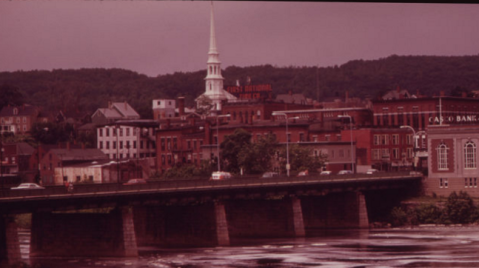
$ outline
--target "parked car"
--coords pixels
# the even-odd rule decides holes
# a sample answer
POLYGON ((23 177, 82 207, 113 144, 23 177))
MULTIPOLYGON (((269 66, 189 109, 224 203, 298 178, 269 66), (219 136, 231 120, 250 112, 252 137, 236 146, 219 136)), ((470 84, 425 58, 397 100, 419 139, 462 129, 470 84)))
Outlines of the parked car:
POLYGON ((299 172, 297 176, 299 177, 302 176, 308 176, 309 174, 308 170, 303 171, 299 172))
POLYGON ((368 169, 366 173, 367 174, 373 174, 378 172, 378 170, 376 169, 368 169))
POLYGON ((124 182, 123 185, 134 185, 141 184, 145 184, 148 182, 144 179, 140 178, 134 178, 136 179, 132 179, 128 180, 125 184, 124 182))
POLYGON ((338 172, 338 175, 344 175, 353 174, 351 170, 342 170, 338 172))
POLYGON ((278 174, 280 173, 274 172, 265 172, 262 176, 262 178, 272 178, 280 175, 278 174))
POLYGON ((21 183, 20 185, 16 187, 13 187, 10 189, 15 190, 34 190, 39 189, 37 190, 45 189, 45 188, 35 183, 21 183))
POLYGON ((214 172, 213 171, 211 178, 210 176, 210 180, 219 180, 230 179, 232 177, 231 173, 228 172, 218 171, 214 172))
POLYGON ((322 176, 331 175, 332 173, 333 172, 329 171, 325 170, 327 171, 321 171, 320 176, 322 176))

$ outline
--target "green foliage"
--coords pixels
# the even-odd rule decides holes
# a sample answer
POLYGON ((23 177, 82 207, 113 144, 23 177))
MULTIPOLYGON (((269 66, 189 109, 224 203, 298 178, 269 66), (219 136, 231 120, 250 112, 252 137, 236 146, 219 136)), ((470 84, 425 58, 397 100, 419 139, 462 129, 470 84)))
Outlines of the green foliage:
POLYGON ((32 127, 31 131, 31 135, 34 139, 42 144, 55 144, 61 142, 73 141, 75 137, 75 132, 73 126, 69 124, 58 124, 51 122, 45 123, 35 123, 32 127))
POLYGON ((465 192, 462 191, 458 193, 452 192, 447 199, 443 209, 439 208, 436 204, 424 203, 417 207, 416 208, 405 211, 399 208, 393 208, 390 214, 390 218, 392 225, 397 226, 408 224, 464 224, 476 222, 479 220, 479 209, 475 206, 471 197, 465 192))
POLYGON ((269 134, 265 137, 261 137, 257 142, 248 144, 241 148, 237 155, 238 159, 238 163, 243 169, 246 174, 258 174, 263 173, 267 171, 272 170, 272 159, 275 153, 277 143, 276 139, 274 135, 269 134))
POLYGON ((199 168, 192 164, 186 164, 175 166, 167 170, 161 177, 161 179, 191 179, 197 177, 209 177, 211 174, 211 168, 207 162, 208 161, 202 161, 202 162, 199 168))
POLYGON ((402 208, 398 207, 394 207, 391 212, 389 217, 391 225, 394 226, 402 226, 408 223, 408 218, 407 214, 402 208))
POLYGON ((224 141, 220 145, 221 151, 221 155, 220 159, 224 162, 223 166, 225 170, 235 173, 239 173, 241 167, 239 161, 238 156, 243 149, 248 148, 251 144, 251 135, 252 134, 241 128, 237 128, 232 134, 225 136, 224 141))
MULTIPOLYGON (((318 157, 313 156, 312 149, 308 147, 301 146, 297 144, 289 144, 289 157, 290 167, 292 172, 299 171, 308 170, 311 172, 315 172, 319 169, 324 166, 324 164, 328 157, 322 155, 318 157)), ((280 152, 280 156, 282 160, 280 165, 283 170, 282 172, 286 172, 286 160, 287 162, 286 148, 283 148, 280 152)))
POLYGON ((442 212, 436 205, 430 204, 423 204, 421 205, 415 209, 415 218, 418 224, 431 224, 440 223, 442 212))
POLYGON ((471 215, 475 212, 475 207, 472 198, 466 192, 460 191, 458 195, 456 192, 452 192, 449 196, 446 203, 444 211, 446 219, 453 223, 470 223, 472 219, 471 220, 471 215))
MULTIPOLYGON (((244 67, 230 66, 223 71, 225 86, 234 85, 237 78, 243 85, 249 76, 253 84, 272 84, 273 94, 284 94, 288 92, 303 93, 306 97, 323 99, 344 96, 346 89, 351 97, 374 98, 387 91, 398 87, 407 89, 414 94, 418 91, 425 96, 438 95, 440 89, 458 97, 463 92, 469 93, 479 87, 479 77, 477 73, 479 66, 479 56, 458 56, 450 57, 428 56, 393 56, 372 61, 354 60, 340 66, 320 67, 277 67, 267 65, 244 67)), ((185 103, 188 108, 194 105, 194 99, 204 92, 206 71, 188 72, 180 72, 152 77, 121 69, 80 69, 71 70, 0 72, 0 84, 5 86, 0 89, 0 106, 9 101, 14 104, 22 102, 41 107, 48 111, 82 111, 91 115, 97 108, 106 107, 108 101, 127 101, 138 111, 143 118, 151 118, 151 99, 185 97, 185 103), (2 94, 8 94, 10 98, 4 98, 2 94)))
POLYGON ((19 87, 14 86, 4 83, 4 84, 0 86, 0 110, 4 107, 9 105, 12 106, 18 106, 23 104, 23 96, 20 92, 18 88, 19 87))

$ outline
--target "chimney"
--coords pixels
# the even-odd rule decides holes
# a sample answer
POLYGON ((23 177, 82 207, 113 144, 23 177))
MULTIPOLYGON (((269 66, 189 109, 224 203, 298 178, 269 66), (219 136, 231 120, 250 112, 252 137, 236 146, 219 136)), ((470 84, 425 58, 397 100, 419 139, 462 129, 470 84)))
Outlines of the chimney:
POLYGON ((112 109, 112 103, 110 100, 108 103, 108 108, 111 109, 112 109))
POLYGON ((178 109, 179 115, 180 117, 184 115, 185 113, 184 97, 178 97, 178 109))
POLYGON ((204 143, 207 144, 211 144, 210 135, 211 133, 210 122, 206 120, 205 119, 204 135, 205 135, 204 138, 204 143))
POLYGON ((445 93, 442 89, 440 92, 440 96, 443 97, 445 96, 445 93))

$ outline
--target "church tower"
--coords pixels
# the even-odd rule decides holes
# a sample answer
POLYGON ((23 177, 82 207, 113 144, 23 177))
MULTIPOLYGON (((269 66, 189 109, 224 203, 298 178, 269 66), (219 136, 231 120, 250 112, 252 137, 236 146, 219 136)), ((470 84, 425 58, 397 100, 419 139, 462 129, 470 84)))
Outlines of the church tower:
POLYGON ((198 99, 204 96, 209 98, 212 103, 212 109, 217 111, 221 110, 222 102, 231 99, 237 98, 227 92, 223 89, 223 85, 224 79, 221 73, 221 63, 219 59, 219 53, 217 47, 215 33, 214 15, 213 6, 213 2, 211 2, 210 21, 210 41, 208 54, 207 67, 207 75, 205 78, 205 92, 201 96, 196 99, 198 104, 198 99))

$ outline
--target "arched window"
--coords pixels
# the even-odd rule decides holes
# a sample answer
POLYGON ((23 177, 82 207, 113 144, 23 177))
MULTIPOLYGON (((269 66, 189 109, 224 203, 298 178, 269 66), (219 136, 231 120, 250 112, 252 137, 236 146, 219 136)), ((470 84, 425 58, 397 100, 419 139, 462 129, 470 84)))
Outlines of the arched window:
POLYGON ((476 161, 475 157, 476 153, 476 144, 471 141, 469 141, 465 143, 464 148, 464 168, 469 169, 475 169, 476 167, 476 161))
POLYGON ((448 152, 449 148, 444 144, 441 144, 436 148, 437 152, 437 162, 438 170, 448 170, 448 152))

